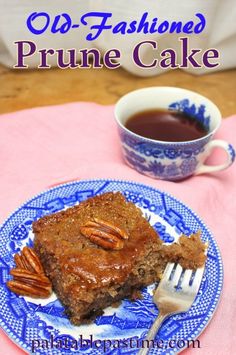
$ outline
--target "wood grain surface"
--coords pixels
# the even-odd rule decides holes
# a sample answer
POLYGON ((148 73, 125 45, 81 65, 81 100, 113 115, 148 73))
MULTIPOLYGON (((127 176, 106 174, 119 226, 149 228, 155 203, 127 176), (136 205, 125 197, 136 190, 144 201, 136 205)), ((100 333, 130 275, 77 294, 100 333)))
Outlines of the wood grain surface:
POLYGON ((87 69, 63 70, 59 69, 39 70, 21 70, 21 71, 10 69, 0 66, 0 113, 4 113, 39 106, 62 104, 67 102, 80 101, 91 101, 103 104, 113 104, 124 94, 132 90, 149 86, 176 86, 193 90, 208 97, 216 103, 225 117, 236 113, 236 69, 209 74, 202 76, 194 76, 183 71, 178 70, 170 71, 158 76, 147 78, 137 77, 121 69, 111 70, 105 68, 99 69, 87 69))

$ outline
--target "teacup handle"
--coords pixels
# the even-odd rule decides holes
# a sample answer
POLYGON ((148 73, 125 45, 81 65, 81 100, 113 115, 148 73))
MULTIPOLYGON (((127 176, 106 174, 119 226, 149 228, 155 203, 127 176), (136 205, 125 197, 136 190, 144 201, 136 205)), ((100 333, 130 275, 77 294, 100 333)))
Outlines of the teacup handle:
POLYGON ((205 154, 205 160, 209 157, 213 149, 217 147, 223 149, 227 154, 227 159, 225 163, 218 165, 212 166, 204 164, 200 165, 195 172, 196 175, 210 172, 214 172, 223 170, 227 168, 234 162, 236 154, 234 149, 232 145, 223 140, 219 140, 217 139, 209 142, 206 147, 205 154))

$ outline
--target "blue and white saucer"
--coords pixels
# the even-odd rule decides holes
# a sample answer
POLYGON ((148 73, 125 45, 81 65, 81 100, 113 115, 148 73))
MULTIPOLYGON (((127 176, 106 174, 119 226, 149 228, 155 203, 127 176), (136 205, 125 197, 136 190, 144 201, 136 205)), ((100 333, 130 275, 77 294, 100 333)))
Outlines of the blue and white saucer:
POLYGON ((127 199, 140 207, 146 217, 158 232, 161 238, 167 243, 171 243, 183 233, 187 235, 202 230, 202 240, 209 243, 205 274, 198 295, 191 309, 186 313, 179 314, 171 317, 164 322, 156 338, 160 347, 156 347, 150 350, 150 354, 173 354, 181 351, 193 340, 197 338, 211 319, 217 306, 222 288, 223 276, 222 261, 218 247, 212 235, 206 226, 192 210, 170 195, 148 186, 132 182, 109 180, 91 180, 74 182, 58 186, 42 193, 28 201, 12 214, 0 229, 0 325, 10 338, 23 349, 30 353, 54 355, 59 354, 137 354, 139 345, 159 312, 152 301, 152 293, 154 284, 143 290, 143 299, 135 302, 124 300, 118 308, 107 308, 102 316, 98 317, 92 325, 72 326, 65 314, 63 307, 54 294, 48 299, 42 300, 19 296, 9 291, 5 283, 10 279, 9 272, 14 265, 13 255, 25 246, 33 246, 32 222, 40 217, 72 206, 89 197, 110 191, 121 191, 127 199), (81 341, 85 339, 84 346, 80 348, 81 341))

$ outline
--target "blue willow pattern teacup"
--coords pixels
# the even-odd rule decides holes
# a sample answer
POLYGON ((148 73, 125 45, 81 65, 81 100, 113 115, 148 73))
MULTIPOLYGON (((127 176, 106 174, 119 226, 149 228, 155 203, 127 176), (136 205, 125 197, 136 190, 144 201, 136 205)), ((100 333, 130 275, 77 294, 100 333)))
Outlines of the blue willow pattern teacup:
POLYGON ((229 167, 235 161, 235 151, 232 145, 222 140, 213 140, 212 138, 219 127, 221 122, 221 113, 214 103, 205 97, 188 90, 172 87, 150 87, 131 92, 121 98, 117 103, 115 107, 115 116, 118 126, 122 147, 124 157, 127 164, 141 173, 153 178, 169 180, 179 180, 194 175, 213 172, 223 170, 229 167), (125 127, 126 122, 128 118, 137 113, 151 109, 162 109, 173 110, 183 112, 201 122, 207 130, 207 134, 201 138, 190 141, 178 142, 170 142, 154 140, 140 136, 132 132, 125 127), (204 163, 214 147, 219 147, 225 150, 227 154, 227 159, 224 164, 215 166, 205 165, 204 163))

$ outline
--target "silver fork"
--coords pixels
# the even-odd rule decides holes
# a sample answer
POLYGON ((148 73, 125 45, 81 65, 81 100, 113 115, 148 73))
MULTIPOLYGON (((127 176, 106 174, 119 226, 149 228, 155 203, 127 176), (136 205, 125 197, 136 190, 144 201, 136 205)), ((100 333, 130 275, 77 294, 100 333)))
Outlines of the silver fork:
POLYGON ((188 311, 194 301, 199 289, 204 271, 205 267, 206 266, 199 268, 195 271, 188 269, 184 269, 178 264, 168 263, 165 270, 162 278, 153 296, 153 300, 159 310, 159 314, 148 333, 144 343, 144 348, 140 349, 138 355, 147 355, 149 350, 148 341, 155 340, 155 337, 163 321, 168 317, 174 314, 188 311))

